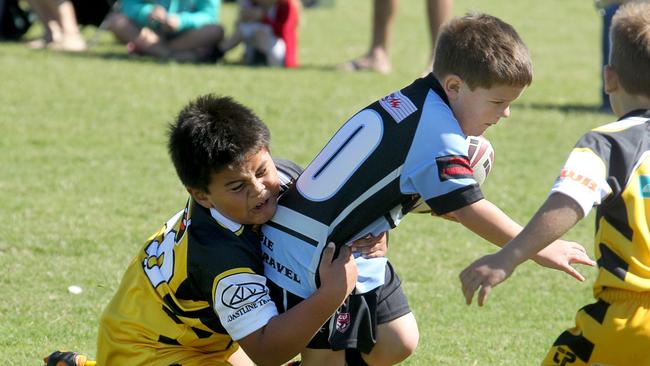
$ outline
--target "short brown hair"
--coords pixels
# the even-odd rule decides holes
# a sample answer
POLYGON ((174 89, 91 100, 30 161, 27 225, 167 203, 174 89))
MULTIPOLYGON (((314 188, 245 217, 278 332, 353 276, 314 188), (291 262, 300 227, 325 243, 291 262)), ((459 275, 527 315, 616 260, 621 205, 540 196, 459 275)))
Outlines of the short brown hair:
POLYGON ((629 94, 650 96, 650 3, 638 2, 621 6, 614 16, 610 30, 610 38, 612 43, 609 64, 616 71, 621 85, 629 94))
POLYGON ((512 26, 493 16, 477 13, 471 13, 461 17, 454 18, 442 28, 437 41, 433 70, 434 75, 440 80, 451 74, 458 75, 472 89, 478 87, 489 88, 495 85, 504 85, 522 87, 530 85, 532 81, 532 63, 529 50, 512 26))

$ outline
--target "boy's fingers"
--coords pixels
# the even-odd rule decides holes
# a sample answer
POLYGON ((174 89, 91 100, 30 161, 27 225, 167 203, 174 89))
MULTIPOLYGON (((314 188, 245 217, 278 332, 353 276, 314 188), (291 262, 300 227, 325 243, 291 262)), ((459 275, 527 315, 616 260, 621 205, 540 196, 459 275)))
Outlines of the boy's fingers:
MULTIPOLYGON (((352 252, 352 250, 349 246, 345 245, 340 248, 338 257, 336 258, 345 262, 349 260, 351 256, 352 252)), ((330 243, 333 247, 334 249, 334 244, 332 243, 330 243)))
POLYGON ((585 280, 585 278, 574 268, 569 265, 567 265, 563 268, 564 272, 565 272, 581 282, 585 280))
POLYGON ((572 257, 571 263, 576 263, 591 266, 595 266, 596 262, 592 259, 585 253, 579 253, 578 255, 573 258, 572 257))
POLYGON ((331 242, 327 244, 327 245, 323 252, 321 263, 326 263, 328 264, 332 262, 333 257, 335 249, 335 245, 331 242))
POLYGON ((467 305, 471 305, 473 297, 477 287, 476 283, 476 279, 468 277, 467 277, 463 279, 463 288, 462 286, 463 293, 465 297, 467 305))
POLYGON ((479 307, 484 305, 491 290, 492 286, 484 284, 485 285, 482 285, 478 295, 478 303, 479 307))

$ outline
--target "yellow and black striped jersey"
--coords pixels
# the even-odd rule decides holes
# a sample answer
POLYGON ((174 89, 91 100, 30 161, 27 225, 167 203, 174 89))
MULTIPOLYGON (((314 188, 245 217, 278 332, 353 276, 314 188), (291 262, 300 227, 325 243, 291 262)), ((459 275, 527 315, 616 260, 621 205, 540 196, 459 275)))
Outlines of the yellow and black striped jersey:
MULTIPOLYGON (((190 198, 184 209, 167 221, 160 230, 150 237, 128 267, 118 290, 102 315, 98 340, 98 359, 104 364, 115 364, 115 359, 129 359, 129 364, 151 364, 151 353, 155 358, 172 349, 176 349, 213 355, 213 359, 225 361, 237 346, 234 342, 263 327, 270 319, 278 314, 275 304, 271 299, 263 272, 260 236, 257 228, 232 221, 213 208, 207 209, 190 198)), ((281 183, 285 185, 298 173, 288 172, 285 164, 278 167, 281 183)))
POLYGON ((586 216, 594 205, 596 208, 596 221, 595 250, 599 271, 594 287, 594 295, 598 296, 604 288, 615 288, 639 292, 650 292, 650 110, 637 110, 627 114, 617 121, 594 129, 583 136, 578 142, 570 154, 551 192, 559 192, 570 196, 580 204, 586 216))

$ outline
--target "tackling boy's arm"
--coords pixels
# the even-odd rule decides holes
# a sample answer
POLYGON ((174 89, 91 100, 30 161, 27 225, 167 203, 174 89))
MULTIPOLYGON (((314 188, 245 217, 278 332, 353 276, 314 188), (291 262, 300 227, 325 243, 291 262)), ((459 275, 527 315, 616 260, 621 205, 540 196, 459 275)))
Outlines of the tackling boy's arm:
POLYGON ((334 245, 330 243, 325 250, 319 268, 321 285, 314 294, 286 312, 272 318, 266 325, 238 341, 248 356, 258 365, 274 365, 281 364, 289 360, 304 349, 316 332, 337 309, 355 286, 357 278, 357 269, 349 247, 343 246, 340 250, 339 256, 333 262, 334 245))
MULTIPOLYGON (((478 298, 478 305, 482 306, 492 288, 509 277, 517 266, 527 259, 531 257, 560 237, 575 225, 583 216, 582 209, 576 201, 562 193, 554 193, 549 197, 522 231, 511 241, 496 253, 482 257, 463 270, 460 277, 467 304, 471 304, 474 293, 480 287, 478 298)), ((596 264, 580 249, 576 254, 576 262, 591 265, 596 264)))
MULTIPOLYGON (((453 216, 463 225, 478 235, 498 246, 503 246, 520 233, 521 227, 495 205, 485 199, 483 199, 453 212, 453 216)), ((526 258, 531 258, 541 265, 563 271, 581 281, 585 279, 571 264, 576 263, 591 265, 595 264, 587 255, 585 250, 579 243, 557 240, 559 235, 547 243, 539 246, 538 250, 526 258)), ((582 212, 578 205, 578 212, 582 212)))

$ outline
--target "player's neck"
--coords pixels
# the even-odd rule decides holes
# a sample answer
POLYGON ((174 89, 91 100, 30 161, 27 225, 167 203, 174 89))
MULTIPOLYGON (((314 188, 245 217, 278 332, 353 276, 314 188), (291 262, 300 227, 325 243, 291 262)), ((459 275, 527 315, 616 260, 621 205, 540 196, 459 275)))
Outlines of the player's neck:
POLYGON ((618 116, 623 116, 628 113, 635 110, 646 109, 650 109, 650 98, 645 96, 627 94, 619 98, 618 103, 618 107, 616 110, 618 116))

